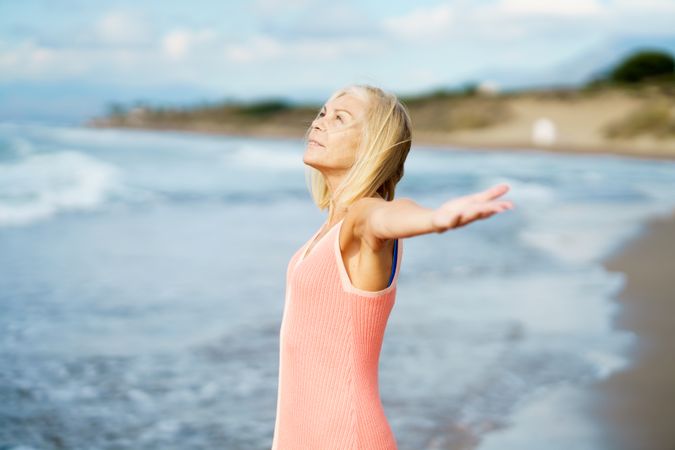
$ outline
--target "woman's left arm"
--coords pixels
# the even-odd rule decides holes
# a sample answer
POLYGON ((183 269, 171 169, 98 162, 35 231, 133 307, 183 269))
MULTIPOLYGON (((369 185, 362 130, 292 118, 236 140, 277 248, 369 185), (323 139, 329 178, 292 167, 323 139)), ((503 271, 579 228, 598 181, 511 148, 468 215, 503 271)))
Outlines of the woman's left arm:
POLYGON ((389 239, 412 237, 433 232, 441 233, 450 229, 462 227, 476 220, 485 219, 499 212, 515 208, 511 201, 497 198, 507 193, 510 188, 507 184, 499 184, 483 191, 449 200, 437 208, 427 208, 420 205, 408 198, 395 199, 391 201, 372 201, 362 204, 355 225, 355 231, 367 240, 382 241, 389 239))

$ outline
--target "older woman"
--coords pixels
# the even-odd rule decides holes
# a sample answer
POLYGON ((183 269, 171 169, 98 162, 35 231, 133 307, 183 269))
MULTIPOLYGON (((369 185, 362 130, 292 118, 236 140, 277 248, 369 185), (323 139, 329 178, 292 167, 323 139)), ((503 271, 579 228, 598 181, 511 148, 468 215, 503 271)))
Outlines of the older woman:
POLYGON ((369 85, 352 85, 335 92, 324 105, 306 134, 307 145, 303 160, 310 169, 309 185, 313 199, 320 209, 328 209, 327 221, 289 260, 286 276, 286 295, 280 334, 280 362, 276 418, 272 450, 397 449, 397 444, 383 410, 378 387, 378 362, 386 324, 395 300, 397 281, 401 268, 403 239, 434 232, 441 233, 512 208, 512 202, 496 199, 508 191, 508 186, 501 184, 481 192, 451 200, 435 209, 424 208, 408 198, 394 199, 395 187, 404 174, 404 163, 411 147, 411 122, 407 110, 394 95, 369 85))

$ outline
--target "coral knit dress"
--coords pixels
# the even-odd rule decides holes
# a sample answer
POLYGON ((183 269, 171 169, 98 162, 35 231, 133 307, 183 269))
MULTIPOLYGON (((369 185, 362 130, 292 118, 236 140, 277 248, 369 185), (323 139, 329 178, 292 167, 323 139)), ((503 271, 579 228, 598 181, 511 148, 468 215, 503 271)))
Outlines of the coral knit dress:
POLYGON ((339 238, 342 218, 307 251, 319 231, 290 258, 286 276, 286 294, 280 332, 280 357, 277 408, 272 450, 397 450, 397 444, 384 412, 379 394, 378 377, 379 355, 388 318, 394 304, 402 253, 397 239, 394 271, 389 286, 379 291, 365 291, 352 285, 343 263, 339 245, 339 238))

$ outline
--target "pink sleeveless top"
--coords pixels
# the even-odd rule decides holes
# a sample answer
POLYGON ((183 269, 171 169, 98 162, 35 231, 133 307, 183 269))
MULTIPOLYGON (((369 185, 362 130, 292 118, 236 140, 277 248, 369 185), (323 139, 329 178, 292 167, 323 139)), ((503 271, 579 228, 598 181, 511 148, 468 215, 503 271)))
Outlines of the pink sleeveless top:
POLYGON ((379 291, 366 291, 352 285, 342 260, 339 245, 339 236, 343 218, 313 245, 307 256, 306 251, 321 229, 290 258, 286 276, 286 294, 280 332, 280 354, 277 408, 272 450, 396 450, 397 444, 384 412, 379 394, 378 377, 379 357, 386 325, 395 301, 397 283, 402 259, 402 244, 398 248, 394 278, 389 286, 379 291))

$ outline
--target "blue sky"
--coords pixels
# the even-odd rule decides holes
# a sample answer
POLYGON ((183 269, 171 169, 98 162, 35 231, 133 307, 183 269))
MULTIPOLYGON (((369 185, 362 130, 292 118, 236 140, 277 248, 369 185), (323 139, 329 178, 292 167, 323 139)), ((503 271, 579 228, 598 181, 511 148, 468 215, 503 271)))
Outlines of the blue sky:
POLYGON ((101 111, 106 102, 140 99, 156 103, 185 103, 228 98, 246 100, 274 97, 300 101, 323 101, 336 87, 355 82, 371 83, 404 95, 437 88, 458 86, 468 82, 490 83, 502 89, 581 83, 599 69, 613 63, 632 49, 645 45, 675 52, 675 0, 491 0, 466 0, 401 2, 378 0, 323 2, 312 0, 187 1, 116 1, 96 2, 80 0, 0 2, 0 120, 63 118, 77 120, 101 111))

